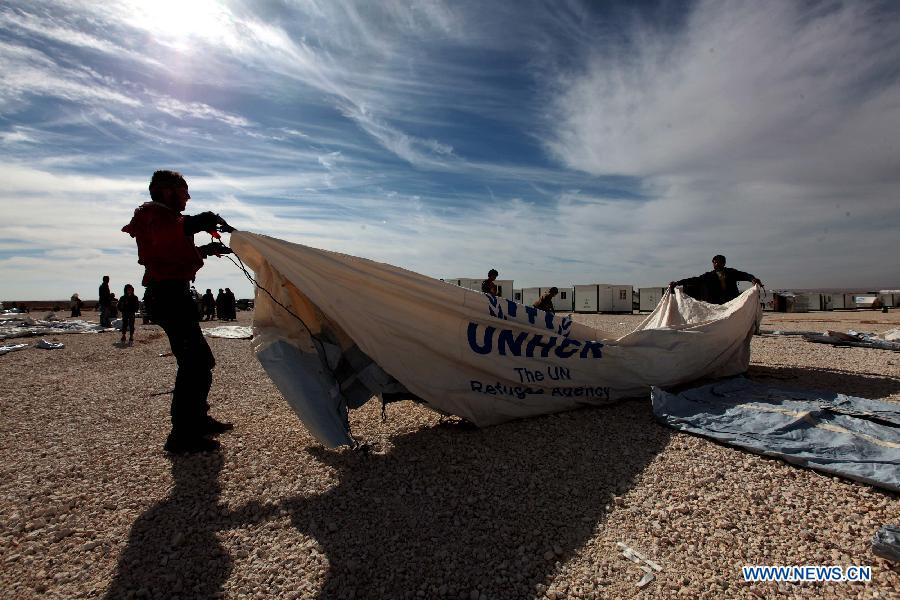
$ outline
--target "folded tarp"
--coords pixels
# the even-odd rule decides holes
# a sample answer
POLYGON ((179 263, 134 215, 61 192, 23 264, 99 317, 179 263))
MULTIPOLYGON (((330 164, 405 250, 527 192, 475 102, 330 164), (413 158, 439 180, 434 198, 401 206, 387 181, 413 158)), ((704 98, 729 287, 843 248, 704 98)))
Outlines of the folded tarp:
POLYGON ((721 307, 697 301, 678 292, 665 294, 655 311, 633 332, 620 338, 572 321, 570 316, 549 314, 532 307, 466 289, 393 266, 245 232, 233 232, 230 246, 254 273, 261 288, 256 291, 253 346, 264 368, 311 433, 328 446, 352 443, 347 430, 347 411, 377 396, 386 399, 413 397, 439 412, 461 416, 480 426, 646 394, 650 385, 674 386, 706 376, 726 376, 744 372, 748 368, 750 339, 760 317, 759 288, 754 287, 721 307))
POLYGON ((900 403, 879 401, 822 391, 809 391, 774 388, 742 378, 736 378, 673 394, 654 387, 651 395, 654 414, 658 420, 677 429, 693 433, 768 456, 781 458, 789 462, 894 491, 900 491, 900 403))
POLYGON ((851 346, 871 348, 887 350, 900 351, 900 341, 893 341, 882 339, 875 334, 867 333, 860 333, 851 330, 847 333, 832 331, 827 331, 821 334, 809 333, 803 334, 803 339, 810 342, 817 343, 823 343, 838 346, 851 346))
POLYGON ((900 527, 896 526, 887 525, 881 527, 876 533, 871 542, 873 552, 877 555, 895 562, 900 562, 900 527))
POLYGON ((20 350, 28 347, 28 344, 15 344, 11 345, 0 345, 0 355, 2 355, 11 352, 20 350))

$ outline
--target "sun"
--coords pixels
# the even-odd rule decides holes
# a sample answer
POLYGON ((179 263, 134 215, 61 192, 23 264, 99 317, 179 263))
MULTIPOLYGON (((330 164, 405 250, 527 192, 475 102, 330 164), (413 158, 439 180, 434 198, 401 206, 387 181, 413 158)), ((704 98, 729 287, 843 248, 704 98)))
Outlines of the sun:
POLYGON ((159 41, 184 51, 189 51, 193 41, 220 42, 230 34, 233 16, 226 6, 214 0, 133 0, 126 6, 127 14, 126 19, 131 24, 150 33, 159 41))

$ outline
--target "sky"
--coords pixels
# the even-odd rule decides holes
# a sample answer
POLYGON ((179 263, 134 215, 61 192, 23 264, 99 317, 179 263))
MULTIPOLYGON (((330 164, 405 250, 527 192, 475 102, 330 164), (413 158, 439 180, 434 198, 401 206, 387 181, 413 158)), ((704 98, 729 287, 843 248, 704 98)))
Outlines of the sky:
MULTIPOLYGON (((604 283, 654 286, 709 270, 712 255, 725 254, 730 265, 755 274, 770 288, 900 288, 900 5, 892 2, 719 1, 663 2, 312 0, 247 1, 171 0, 140 1, 4 0, 0 10, 0 299, 95 299, 101 275, 110 274, 113 291, 142 279, 133 239, 119 230, 148 195, 147 186, 154 169, 184 172, 192 195, 186 213, 214 210, 237 228, 396 265, 434 277, 484 277, 491 267, 518 287, 604 283)), ((198 274, 197 289, 231 287, 239 297, 252 297, 252 287, 232 263, 213 257, 198 274)))

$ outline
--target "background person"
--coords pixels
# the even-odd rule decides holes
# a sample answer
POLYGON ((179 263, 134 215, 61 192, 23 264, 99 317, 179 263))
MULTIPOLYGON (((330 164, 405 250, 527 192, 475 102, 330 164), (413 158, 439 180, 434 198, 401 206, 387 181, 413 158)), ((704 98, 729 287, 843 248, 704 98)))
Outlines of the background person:
POLYGON ((134 291, 134 287, 130 284, 126 284, 123 291, 123 295, 119 298, 118 305, 118 309, 121 314, 122 323, 121 328, 121 342, 125 343, 126 331, 129 332, 129 343, 133 342, 135 326, 135 316, 139 309, 139 301, 134 291))
POLYGON ((78 293, 74 293, 71 297, 70 301, 71 317, 81 317, 81 310, 83 303, 80 298, 78 293))
POLYGON ((141 301, 142 323, 145 324, 152 324, 151 306, 149 297, 146 288, 141 301))
POLYGON ((211 289, 207 289, 202 299, 204 310, 204 321, 209 321, 215 319, 216 307, 215 297, 212 294, 211 289))
POLYGON ((215 298, 216 308, 216 312, 218 320, 225 320, 226 311, 225 304, 226 297, 225 297, 223 288, 219 288, 218 292, 215 298))
POLYGON ((102 282, 98 289, 99 302, 98 300, 100 326, 106 328, 111 326, 110 312, 112 296, 109 286, 110 277, 107 275, 102 276, 102 282))
POLYGON ((108 317, 110 321, 110 326, 112 326, 112 320, 118 318, 118 300, 114 293, 111 292, 109 298, 108 317))
POLYGON ((203 313, 202 304, 202 299, 199 293, 194 286, 190 286, 190 291, 193 301, 194 299, 196 309, 198 314, 198 319, 202 318, 203 313))
POLYGON ((726 258, 722 255, 715 255, 712 260, 713 270, 698 276, 670 282, 669 288, 672 292, 677 285, 699 285, 703 287, 704 300, 709 303, 718 304, 723 304, 737 297, 740 293, 737 286, 737 281, 747 281, 757 285, 762 285, 761 281, 752 274, 726 267, 726 258))
POLYGON ((483 293, 487 293, 493 296, 498 296, 498 288, 495 282, 499 274, 497 270, 491 268, 488 273, 488 278, 482 281, 481 290, 483 293))
POLYGON ((224 293, 224 302, 226 309, 226 320, 236 320, 236 297, 230 289, 226 287, 224 293))
POLYGON ((207 437, 231 430, 233 426, 208 416, 209 405, 207 401, 215 362, 211 351, 201 331, 195 302, 190 293, 190 286, 205 257, 230 253, 230 249, 218 242, 196 247, 193 240, 195 233, 214 230, 234 231, 221 217, 209 211, 196 215, 182 215, 190 196, 185 178, 179 172, 163 170, 154 173, 149 186, 151 200, 137 208, 131 222, 121 229, 136 239, 139 263, 145 267, 144 282, 153 312, 153 321, 161 326, 167 335, 178 365, 171 407, 172 429, 163 448, 172 453, 190 453, 214 450, 219 447, 218 442, 207 437))
POLYGON ((532 306, 549 313, 555 313, 555 311, 552 300, 558 293, 558 287, 552 287, 536 301, 532 306))

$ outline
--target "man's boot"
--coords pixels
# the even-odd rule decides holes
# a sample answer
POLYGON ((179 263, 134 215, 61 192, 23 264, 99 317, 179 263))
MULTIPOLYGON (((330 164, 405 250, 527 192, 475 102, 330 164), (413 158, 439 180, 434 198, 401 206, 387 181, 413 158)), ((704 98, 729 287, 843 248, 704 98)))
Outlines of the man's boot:
POLYGON ((232 430, 234 427, 232 423, 219 421, 211 416, 207 415, 202 428, 205 435, 218 435, 232 430))

